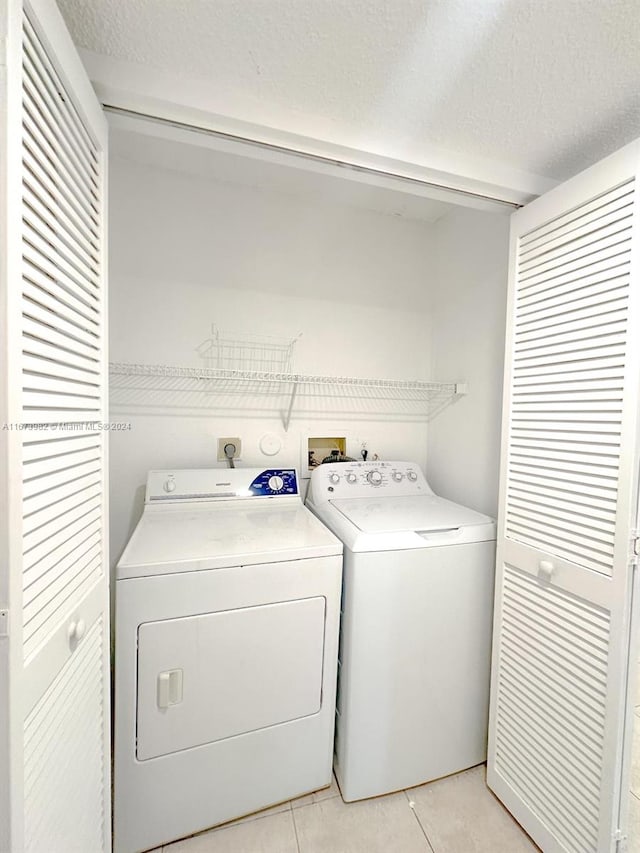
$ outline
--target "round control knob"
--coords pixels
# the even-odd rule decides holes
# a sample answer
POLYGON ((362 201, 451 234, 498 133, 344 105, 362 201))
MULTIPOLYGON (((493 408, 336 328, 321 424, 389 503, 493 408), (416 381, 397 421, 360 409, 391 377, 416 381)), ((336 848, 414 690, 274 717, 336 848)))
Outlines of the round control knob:
POLYGON ((397 472, 393 472, 392 476, 394 481, 399 482, 403 479, 403 474, 400 472, 395 471, 397 472))
POLYGON ((351 484, 356 483, 357 479, 357 478, 356 474, 352 473, 348 473, 346 476, 346 481, 351 484))
POLYGON ((273 491, 279 491, 283 488, 284 484, 283 478, 277 475, 274 475, 269 478, 268 484, 269 488, 273 491))
POLYGON ((334 484, 338 483, 340 479, 340 476, 336 473, 331 473, 329 477, 329 481, 334 484))
POLYGON ((416 481, 418 477, 416 472, 411 470, 407 472, 407 479, 413 482, 416 481))
POLYGON ((369 472, 367 476, 367 481, 373 485, 377 485, 381 484, 382 480, 382 476, 380 472, 376 470, 369 472))
POLYGON ((165 482, 163 487, 165 491, 169 493, 174 491, 176 488, 176 484, 174 479, 170 478, 165 482))

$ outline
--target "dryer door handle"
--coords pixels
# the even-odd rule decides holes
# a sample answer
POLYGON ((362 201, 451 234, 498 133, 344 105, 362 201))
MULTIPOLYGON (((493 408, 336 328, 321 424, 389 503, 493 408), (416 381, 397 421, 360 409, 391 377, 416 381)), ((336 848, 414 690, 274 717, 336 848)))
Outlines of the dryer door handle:
POLYGON ((183 695, 183 670, 178 669, 160 672, 157 678, 157 704, 160 709, 165 709, 182 701, 183 695))

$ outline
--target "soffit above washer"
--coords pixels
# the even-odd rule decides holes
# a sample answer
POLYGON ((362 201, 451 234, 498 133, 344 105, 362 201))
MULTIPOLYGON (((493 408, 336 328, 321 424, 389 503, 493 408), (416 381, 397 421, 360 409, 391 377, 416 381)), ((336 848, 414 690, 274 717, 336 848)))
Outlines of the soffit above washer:
POLYGON ((503 162, 516 169, 561 180, 640 135, 640 4, 635 0, 403 0, 391 4, 383 0, 276 0, 239 4, 234 0, 90 0, 58 0, 77 45, 97 53, 182 76, 206 82, 217 113, 419 163, 428 147, 503 162))
POLYGON ((319 203, 341 206, 429 223, 433 223, 446 214, 457 209, 456 205, 423 196, 364 183, 359 183, 328 175, 248 158, 239 154, 218 151, 184 142, 169 140, 116 128, 110 131, 110 155, 142 166, 171 171, 205 180, 286 194, 319 203))

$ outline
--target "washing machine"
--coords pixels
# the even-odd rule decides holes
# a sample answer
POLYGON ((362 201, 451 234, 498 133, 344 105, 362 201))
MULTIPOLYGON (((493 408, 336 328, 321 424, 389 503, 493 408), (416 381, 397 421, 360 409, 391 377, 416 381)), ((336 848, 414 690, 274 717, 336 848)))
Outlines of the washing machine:
POLYGON ((294 469, 248 469, 160 470, 149 472, 144 511, 117 567, 116 596, 114 847, 116 853, 143 851, 331 784, 342 559, 342 543, 303 506, 294 469))
POLYGON ((409 788, 478 764, 486 760, 495 549, 495 523, 489 517, 434 495, 418 465, 389 461, 322 465, 312 472, 307 505, 345 544, 335 748, 335 771, 344 800, 351 801, 409 788))

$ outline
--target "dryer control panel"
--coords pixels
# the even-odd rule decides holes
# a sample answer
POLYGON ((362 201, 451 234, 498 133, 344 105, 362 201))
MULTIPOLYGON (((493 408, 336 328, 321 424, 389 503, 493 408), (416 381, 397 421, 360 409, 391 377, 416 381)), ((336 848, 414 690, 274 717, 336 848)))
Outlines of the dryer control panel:
POLYGON ((210 469, 180 469, 160 471, 150 471, 148 475, 146 494, 146 503, 224 500, 256 498, 299 498, 298 478, 294 468, 271 468, 267 469, 255 468, 212 468, 210 469))
POLYGON ((401 496, 423 494, 429 495, 433 493, 418 465, 414 463, 386 461, 370 461, 372 462, 329 463, 318 466, 312 473, 307 500, 316 504, 338 498, 351 497, 355 498, 369 496, 374 494, 388 496, 401 496))

